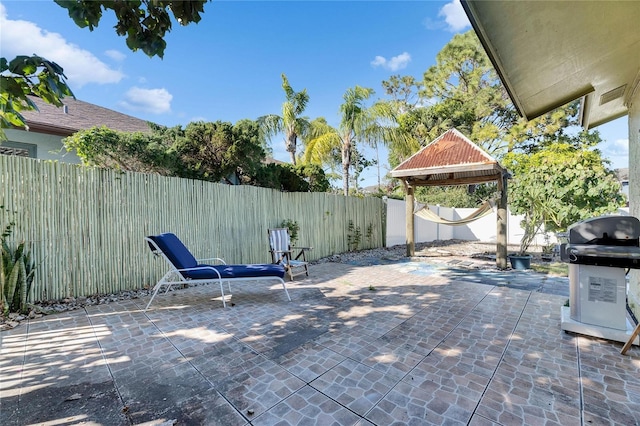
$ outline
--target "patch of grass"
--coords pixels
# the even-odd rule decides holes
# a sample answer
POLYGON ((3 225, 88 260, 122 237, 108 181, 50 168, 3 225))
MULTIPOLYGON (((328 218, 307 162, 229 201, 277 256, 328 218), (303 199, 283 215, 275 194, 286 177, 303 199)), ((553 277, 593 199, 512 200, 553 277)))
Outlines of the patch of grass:
POLYGON ((369 290, 371 291, 375 291, 377 290, 376 287, 372 286, 374 285, 369 285, 369 290))
POLYGON ((568 277, 568 269, 569 265, 567 263, 557 262, 552 262, 548 263, 537 263, 531 265, 531 269, 538 273, 542 273, 555 276, 568 277))

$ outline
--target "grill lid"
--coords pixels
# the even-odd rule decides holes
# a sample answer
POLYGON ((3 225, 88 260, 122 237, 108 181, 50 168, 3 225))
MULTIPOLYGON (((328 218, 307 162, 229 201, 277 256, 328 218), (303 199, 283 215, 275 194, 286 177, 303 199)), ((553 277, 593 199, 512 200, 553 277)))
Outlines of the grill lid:
POLYGON ((571 226, 568 231, 569 237, 569 243, 573 248, 577 245, 629 246, 639 246, 640 238, 640 222, 636 217, 630 216, 622 216, 606 215, 587 219, 576 223, 571 226))

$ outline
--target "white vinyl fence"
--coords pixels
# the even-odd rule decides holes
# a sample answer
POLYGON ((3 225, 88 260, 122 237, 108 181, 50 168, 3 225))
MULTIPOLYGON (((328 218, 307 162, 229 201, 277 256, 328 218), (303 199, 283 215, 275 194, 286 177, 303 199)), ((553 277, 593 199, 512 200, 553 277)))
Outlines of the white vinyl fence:
MULTIPOLYGON (((493 212, 469 224, 458 226, 453 226, 435 223, 414 215, 415 231, 415 243, 443 240, 457 239, 461 240, 487 242, 496 242, 497 224, 497 213, 495 207, 493 212)), ((391 246, 406 243, 406 224, 405 201, 391 199, 387 201, 387 246, 391 246)), ((451 220, 458 220, 466 217, 476 209, 453 208, 438 206, 429 206, 431 210, 441 217, 451 220)), ((521 217, 508 214, 508 244, 518 244, 523 234, 523 230, 520 226, 521 217)), ((422 207, 422 204, 417 204, 415 210, 422 207)))
MULTIPOLYGON (((439 224, 415 216, 414 240, 416 243, 443 240, 457 239, 461 240, 485 242, 496 242, 497 226, 497 212, 495 208, 492 213, 466 225, 454 226, 439 224)), ((387 247, 406 243, 406 222, 405 201, 389 199, 387 203, 387 247)), ((523 215, 512 215, 509 211, 507 229, 509 245, 519 245, 524 232, 520 225, 523 215)), ((452 208, 437 206, 429 206, 431 210, 439 216, 449 220, 457 220, 465 218, 476 209, 452 208)), ((534 246, 545 244, 544 236, 540 233, 534 242, 534 246)), ((550 234, 550 244, 557 241, 554 235, 550 234)), ((619 210, 619 214, 628 214, 628 208, 619 210)), ((417 204, 414 211, 423 206, 422 204, 417 204)))

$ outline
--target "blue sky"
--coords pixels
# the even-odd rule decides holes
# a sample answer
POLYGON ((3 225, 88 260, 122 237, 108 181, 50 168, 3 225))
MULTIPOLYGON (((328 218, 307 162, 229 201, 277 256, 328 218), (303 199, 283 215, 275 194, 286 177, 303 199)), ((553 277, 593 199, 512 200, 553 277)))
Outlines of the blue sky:
MULTIPOLYGON (((0 56, 11 58, 18 54, 38 54, 56 62, 64 68, 71 88, 79 99, 168 126, 199 120, 235 122, 244 118, 254 119, 265 114, 280 114, 284 98, 280 75, 285 72, 294 90, 308 89, 310 100, 305 114, 312 118, 323 116, 334 126, 339 122, 338 110, 345 90, 356 85, 373 88, 378 98, 385 96, 380 82, 395 74, 410 75, 420 79, 427 68, 434 64, 436 55, 455 33, 471 29, 458 0, 440 1, 216 1, 207 3, 200 23, 182 27, 176 24, 168 36, 164 59, 150 58, 140 51, 132 52, 126 47, 125 39, 116 35, 113 27, 116 19, 106 13, 98 28, 92 32, 77 27, 63 9, 50 0, 2 0, 0 4, 0 56)), ((615 167, 628 167, 628 132, 626 117, 599 127, 604 142, 600 148, 615 167)), ((289 160, 280 136, 271 140, 275 158, 289 160)), ((377 170, 373 167, 364 174, 364 186, 377 183, 377 170)), ((384 149, 380 154, 382 175, 388 171, 384 149)), ((370 150, 366 157, 374 159, 375 153, 370 150)))

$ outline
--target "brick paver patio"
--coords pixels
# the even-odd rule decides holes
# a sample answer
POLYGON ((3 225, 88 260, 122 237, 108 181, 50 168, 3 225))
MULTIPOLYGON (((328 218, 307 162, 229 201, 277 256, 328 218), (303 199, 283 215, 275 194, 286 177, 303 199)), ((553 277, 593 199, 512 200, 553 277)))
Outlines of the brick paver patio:
POLYGON ((619 354, 622 344, 564 333, 560 328, 560 309, 567 299, 568 288, 533 273, 499 277, 492 286, 490 278, 468 277, 458 271, 427 274, 413 263, 361 266, 330 263, 312 266, 311 277, 288 284, 292 302, 287 301, 282 289, 267 283, 234 284, 230 307, 224 309, 215 286, 201 286, 158 296, 148 313, 141 312, 147 299, 119 302, 37 319, 0 334, 0 425, 52 424, 127 424, 313 425, 469 424, 473 425, 552 424, 565 425, 640 424, 640 349, 634 346, 625 357, 619 354))

